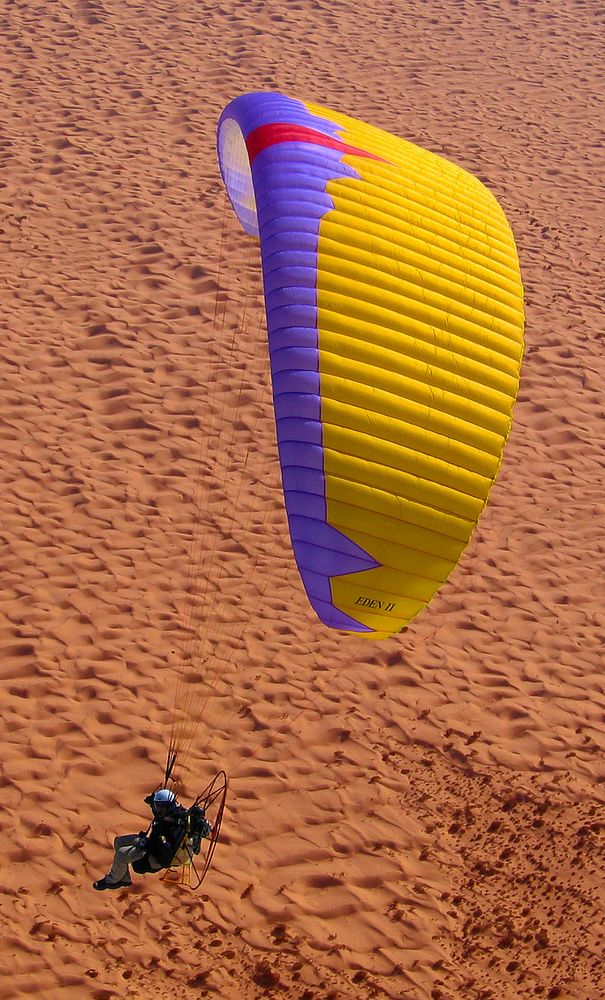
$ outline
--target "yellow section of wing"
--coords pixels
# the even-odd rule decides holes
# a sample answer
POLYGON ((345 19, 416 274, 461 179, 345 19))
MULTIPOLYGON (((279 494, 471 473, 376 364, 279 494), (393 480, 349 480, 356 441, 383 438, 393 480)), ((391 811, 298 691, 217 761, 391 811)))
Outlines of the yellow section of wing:
POLYGON ((335 207, 322 218, 319 234, 317 291, 323 435, 328 521, 381 563, 377 568, 330 578, 335 606, 384 637, 402 629, 429 601, 454 568, 478 520, 500 466, 517 393, 523 349, 523 293, 516 250, 508 222, 493 195, 477 179, 453 163, 363 123, 309 103, 308 110, 340 125, 343 142, 387 161, 347 153, 343 159, 359 176, 331 180, 326 187, 335 207))

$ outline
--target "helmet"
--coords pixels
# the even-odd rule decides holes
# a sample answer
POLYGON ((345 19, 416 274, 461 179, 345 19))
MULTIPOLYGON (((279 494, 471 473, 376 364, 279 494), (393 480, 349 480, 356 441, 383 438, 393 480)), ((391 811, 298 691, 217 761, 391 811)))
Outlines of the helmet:
POLYGON ((148 802, 155 816, 160 817, 165 817, 176 803, 176 796, 174 792, 167 788, 163 788, 156 791, 146 798, 145 801, 148 802))
POLYGON ((174 792, 167 788, 163 788, 154 792, 152 799, 153 804, 158 804, 162 803, 167 804, 173 804, 176 800, 176 796, 174 792))

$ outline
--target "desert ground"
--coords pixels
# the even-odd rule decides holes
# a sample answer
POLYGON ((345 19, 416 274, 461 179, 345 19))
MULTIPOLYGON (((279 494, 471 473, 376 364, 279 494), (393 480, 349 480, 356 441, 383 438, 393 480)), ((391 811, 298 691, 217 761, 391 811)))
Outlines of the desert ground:
POLYGON ((605 357, 603 351, 603 10, 594 2, 346 0, 145 0, 7 0, 2 9, 1 243, 0 464, 1 998, 55 1000, 288 997, 294 1000, 521 1000, 597 1000, 604 997, 605 557, 605 357), (257 245, 241 232, 226 199, 215 154, 216 122, 225 105, 238 94, 263 88, 318 102, 372 123, 457 162, 480 178, 497 196, 516 235, 526 296, 526 352, 511 438, 488 506, 457 569, 425 612, 399 637, 376 643, 327 630, 313 617, 293 563, 279 485, 257 245), (142 876, 131 889, 96 894, 90 884, 108 869, 113 836, 146 828, 145 794, 160 784, 175 707, 193 718, 178 780, 187 801, 222 767, 231 783, 215 863, 197 894, 142 876))

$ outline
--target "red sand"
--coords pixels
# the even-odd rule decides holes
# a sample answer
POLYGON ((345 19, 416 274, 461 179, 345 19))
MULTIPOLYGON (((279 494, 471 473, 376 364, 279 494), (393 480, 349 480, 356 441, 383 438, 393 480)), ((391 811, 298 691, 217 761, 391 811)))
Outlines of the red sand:
POLYGON ((310 1000, 381 997, 440 1000, 597 999, 603 997, 603 802, 605 578, 602 231, 602 13, 596 3, 547 4, 310 0, 219 4, 123 0, 17 3, 3 6, 1 229, 3 343, 0 394, 2 571, 0 700, 3 734, 0 998, 58 1000, 281 996, 310 1000), (226 214, 212 143, 219 111, 237 93, 264 88, 283 90, 348 112, 453 158, 486 181, 503 204, 517 237, 527 295, 527 353, 515 424, 491 503, 458 570, 425 614, 401 637, 377 645, 330 633, 314 622, 292 566, 279 497, 258 286, 257 252, 226 214), (142 797, 161 777, 188 596, 192 529, 198 523, 202 550, 194 565, 204 614, 218 587, 225 624, 208 650, 223 674, 199 726, 184 784, 191 795, 214 768, 226 767, 232 789, 214 868, 199 895, 181 894, 148 876, 127 892, 95 894, 89 883, 107 869, 112 836, 147 825, 142 797))

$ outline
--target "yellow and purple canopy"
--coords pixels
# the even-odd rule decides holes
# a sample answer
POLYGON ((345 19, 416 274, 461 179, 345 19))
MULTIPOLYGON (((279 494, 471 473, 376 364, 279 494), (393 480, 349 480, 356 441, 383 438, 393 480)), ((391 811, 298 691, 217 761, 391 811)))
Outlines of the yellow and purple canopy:
POLYGON ((234 99, 223 112, 218 125, 218 160, 229 197, 245 231, 260 239, 276 423, 285 502, 295 557, 309 600, 322 621, 331 627, 380 638, 399 632, 428 602, 453 569, 468 542, 500 466, 518 386, 523 347, 523 295, 517 255, 509 224, 493 195, 472 175, 441 157, 345 115, 275 93, 251 93, 234 99))

